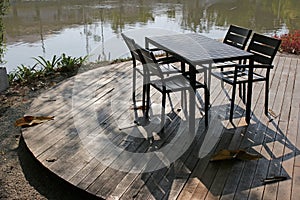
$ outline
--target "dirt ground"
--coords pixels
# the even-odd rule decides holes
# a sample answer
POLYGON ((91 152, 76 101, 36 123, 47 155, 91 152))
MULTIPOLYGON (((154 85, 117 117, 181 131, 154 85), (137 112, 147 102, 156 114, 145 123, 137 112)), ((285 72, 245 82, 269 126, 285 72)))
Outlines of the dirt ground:
MULTIPOLYGON (((39 163, 35 159, 28 150, 21 134, 21 128, 15 126, 14 124, 17 119, 24 116, 29 108, 34 98, 35 98, 44 91, 56 84, 58 84, 67 78, 59 75, 55 77, 50 77, 37 83, 30 85, 11 85, 9 89, 1 93, 0 94, 1 105, 0 106, 0 199, 65 199, 95 199, 85 192, 72 186, 47 170, 39 163)), ((94 64, 82 68, 81 72, 101 66, 94 64)))

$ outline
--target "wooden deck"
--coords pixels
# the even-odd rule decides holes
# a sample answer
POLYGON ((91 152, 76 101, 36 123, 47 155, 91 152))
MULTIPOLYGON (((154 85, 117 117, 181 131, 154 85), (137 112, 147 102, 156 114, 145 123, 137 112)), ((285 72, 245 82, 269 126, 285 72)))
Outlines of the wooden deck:
MULTIPOLYGON (((273 114, 268 117, 263 114, 264 85, 259 83, 254 84, 251 124, 247 126, 244 119, 245 106, 237 97, 234 118, 235 127, 228 121, 229 109, 229 99, 221 89, 219 81, 212 78, 210 120, 209 128, 205 129, 201 107, 201 103, 197 103, 196 122, 196 133, 189 133, 185 106, 181 108, 180 95, 172 97, 173 111, 167 110, 167 120, 164 133, 160 133, 159 125, 160 109, 160 95, 153 92, 152 101, 151 123, 141 126, 136 126, 134 121, 142 116, 141 110, 133 108, 131 96, 132 67, 131 62, 119 63, 80 74, 58 85, 36 99, 27 115, 55 116, 55 119, 36 126, 23 129, 23 137, 28 148, 40 163, 57 175, 71 184, 94 195, 104 199, 239 199, 276 199, 280 200, 291 199, 299 199, 300 187, 300 84, 300 57, 278 55, 274 60, 275 67, 272 73, 269 106, 273 114), (243 149, 253 153, 260 153, 263 157, 258 160, 209 162, 211 156, 222 149, 243 149), (285 176, 287 180, 264 185, 262 180, 269 176, 285 176)), ((138 90, 137 100, 141 99, 141 84, 138 90)), ((230 90, 230 86, 225 85, 226 89, 230 90)))

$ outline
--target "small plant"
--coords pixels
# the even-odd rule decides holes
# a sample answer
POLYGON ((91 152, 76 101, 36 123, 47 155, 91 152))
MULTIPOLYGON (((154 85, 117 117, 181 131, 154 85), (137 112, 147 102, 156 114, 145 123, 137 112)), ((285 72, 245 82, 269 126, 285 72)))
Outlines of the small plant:
POLYGON ((40 64, 44 73, 46 74, 44 75, 50 75, 55 73, 56 71, 57 64, 58 64, 61 59, 60 57, 56 57, 56 55, 54 55, 51 61, 49 60, 47 60, 41 56, 38 56, 38 58, 34 58, 38 63, 36 65, 40 64))
POLYGON ((45 78, 45 77, 50 75, 51 76, 57 74, 57 72, 59 72, 65 75, 70 76, 75 75, 77 72, 80 66, 86 61, 88 57, 87 56, 83 57, 76 58, 76 57, 67 56, 63 53, 61 57, 57 57, 55 54, 52 59, 53 60, 47 60, 41 56, 33 59, 37 61, 37 63, 32 67, 23 65, 23 63, 20 67, 19 65, 16 70, 12 72, 10 72, 8 76, 10 83, 16 82, 22 84, 29 84, 27 83, 33 84, 41 78, 45 78))
POLYGON ((286 34, 283 34, 279 36, 275 35, 275 38, 281 39, 282 40, 280 48, 281 51, 294 54, 300 54, 300 30, 295 30, 297 31, 290 32, 286 34))
POLYGON ((9 75, 8 77, 10 82, 17 82, 21 84, 29 83, 30 82, 36 78, 37 78, 41 75, 40 74, 36 69, 35 71, 35 65, 34 67, 26 66, 22 64, 22 65, 17 67, 17 69, 13 72, 9 73, 9 75))
POLYGON ((64 54, 62 54, 60 61, 58 63, 58 67, 57 71, 68 74, 72 75, 77 73, 80 66, 87 60, 88 56, 76 58, 76 57, 67 56, 64 54))

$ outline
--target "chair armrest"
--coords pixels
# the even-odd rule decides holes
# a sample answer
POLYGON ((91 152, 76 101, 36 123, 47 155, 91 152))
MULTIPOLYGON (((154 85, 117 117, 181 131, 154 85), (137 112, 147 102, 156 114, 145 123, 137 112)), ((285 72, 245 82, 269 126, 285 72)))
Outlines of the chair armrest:
POLYGON ((215 68, 222 68, 220 69, 227 68, 235 67, 239 64, 235 63, 227 63, 229 64, 226 63, 224 64, 223 64, 215 66, 215 68))
POLYGON ((148 50, 153 51, 164 51, 164 50, 157 48, 148 48, 148 50))
POLYGON ((148 48, 148 50, 153 52, 158 51, 165 52, 166 54, 166 56, 162 57, 158 56, 160 55, 156 56, 156 59, 159 64, 167 64, 172 63, 179 62, 179 60, 172 56, 168 55, 169 54, 164 51, 164 50, 157 48, 148 48))
POLYGON ((170 56, 166 57, 158 58, 157 61, 159 64, 166 64, 178 62, 180 61, 176 58, 172 56, 170 56))

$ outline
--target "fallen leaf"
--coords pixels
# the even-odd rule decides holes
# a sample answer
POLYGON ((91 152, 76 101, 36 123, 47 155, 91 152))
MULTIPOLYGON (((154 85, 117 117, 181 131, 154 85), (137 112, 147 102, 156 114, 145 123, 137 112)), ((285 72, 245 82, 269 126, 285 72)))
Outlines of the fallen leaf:
POLYGON ((233 159, 235 156, 236 154, 237 153, 229 150, 223 149, 224 150, 220 150, 217 154, 213 155, 211 159, 209 160, 212 161, 227 160, 233 159))
POLYGON ((284 176, 270 176, 272 177, 268 177, 263 180, 264 185, 265 184, 268 184, 280 181, 286 180, 288 178, 284 176))
POLYGON ((35 117, 37 116, 25 116, 21 118, 17 120, 16 119, 15 126, 31 126, 45 122, 45 121, 54 120, 54 116, 41 116, 35 117))
POLYGON ((255 154, 247 152, 244 150, 238 150, 238 152, 236 156, 237 159, 242 160, 257 160, 263 157, 261 156, 263 155, 257 154, 255 154))
POLYGON ((48 162, 54 162, 58 159, 56 158, 49 158, 45 160, 48 162))
POLYGON ((275 118, 279 117, 278 116, 273 110, 270 109, 268 110, 271 116, 275 118))
POLYGON ((222 149, 224 150, 220 150, 219 152, 212 156, 213 157, 209 160, 212 161, 229 160, 235 159, 242 160, 256 160, 261 158, 263 157, 259 154, 254 154, 247 152, 246 151, 241 149, 239 150, 232 150, 222 149))

